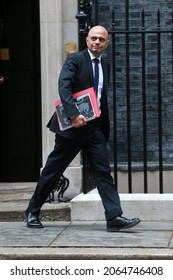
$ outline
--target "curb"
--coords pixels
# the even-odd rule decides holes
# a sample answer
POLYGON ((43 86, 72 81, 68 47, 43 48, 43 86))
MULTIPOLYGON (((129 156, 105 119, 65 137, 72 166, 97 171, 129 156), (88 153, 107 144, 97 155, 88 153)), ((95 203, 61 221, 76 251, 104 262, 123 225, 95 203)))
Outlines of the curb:
POLYGON ((99 248, 100 247, 94 248, 78 248, 74 247, 68 248, 57 247, 49 248, 44 247, 40 248, 14 248, 8 247, 10 248, 0 248, 0 259, 3 260, 31 260, 29 259, 36 260, 78 260, 136 260, 173 260, 173 254, 172 250, 159 248, 155 249, 149 248, 148 249, 142 248, 99 248))

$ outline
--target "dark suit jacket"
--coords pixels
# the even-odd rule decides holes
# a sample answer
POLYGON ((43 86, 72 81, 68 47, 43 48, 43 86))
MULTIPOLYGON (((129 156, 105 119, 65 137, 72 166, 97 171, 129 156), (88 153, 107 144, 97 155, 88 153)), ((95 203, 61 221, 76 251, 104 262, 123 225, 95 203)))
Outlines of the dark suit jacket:
MULTIPOLYGON (((73 100, 72 95, 74 93, 84 90, 88 88, 93 87, 93 74, 92 63, 87 49, 84 50, 70 55, 69 55, 66 60, 62 68, 59 78, 59 94, 65 110, 68 118, 70 118, 79 114, 79 112, 76 107, 73 100)), ((110 70, 110 64, 106 61, 102 57, 101 62, 103 70, 103 86, 101 102, 101 118, 103 125, 103 129, 106 140, 108 140, 109 136, 109 117, 107 97, 107 93, 109 80, 110 70)), ((56 113, 54 113, 49 122, 47 126, 48 126, 51 131, 62 136, 66 138, 72 138, 78 135, 80 128, 71 128, 61 132, 58 126, 56 113)))

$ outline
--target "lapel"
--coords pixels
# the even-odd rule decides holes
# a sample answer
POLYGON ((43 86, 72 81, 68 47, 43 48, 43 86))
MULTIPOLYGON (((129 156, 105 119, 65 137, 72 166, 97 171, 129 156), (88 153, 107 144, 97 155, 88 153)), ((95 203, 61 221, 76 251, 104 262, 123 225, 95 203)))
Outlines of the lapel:
POLYGON ((93 77, 94 79, 93 75, 93 71, 91 59, 87 49, 84 51, 84 55, 85 59, 84 57, 84 62, 87 66, 87 68, 89 75, 90 85, 93 86, 93 77))

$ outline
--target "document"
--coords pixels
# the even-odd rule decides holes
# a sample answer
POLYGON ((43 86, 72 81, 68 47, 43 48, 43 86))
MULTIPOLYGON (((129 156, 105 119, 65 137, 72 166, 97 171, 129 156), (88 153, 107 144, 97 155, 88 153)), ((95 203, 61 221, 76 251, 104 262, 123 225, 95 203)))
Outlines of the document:
MULTIPOLYGON (((81 114, 85 117, 87 121, 93 120, 94 119, 100 117, 100 114, 98 106, 96 94, 94 88, 92 87, 74 94, 72 96, 74 99, 76 105, 80 113, 81 114)), ((67 118, 63 105, 60 99, 54 102, 54 104, 56 108, 56 112, 59 126, 61 131, 67 130, 68 129, 72 127, 72 125, 71 120, 67 118)))

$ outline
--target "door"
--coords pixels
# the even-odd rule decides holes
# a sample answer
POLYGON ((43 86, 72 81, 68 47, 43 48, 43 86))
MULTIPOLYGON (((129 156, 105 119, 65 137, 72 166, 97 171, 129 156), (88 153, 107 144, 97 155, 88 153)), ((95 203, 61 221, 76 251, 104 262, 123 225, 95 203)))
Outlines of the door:
POLYGON ((40 59, 39 28, 39 0, 1 0, 0 11, 0 182, 30 181, 34 181, 38 179, 41 163, 41 111, 40 106, 41 102, 40 85, 40 59))

